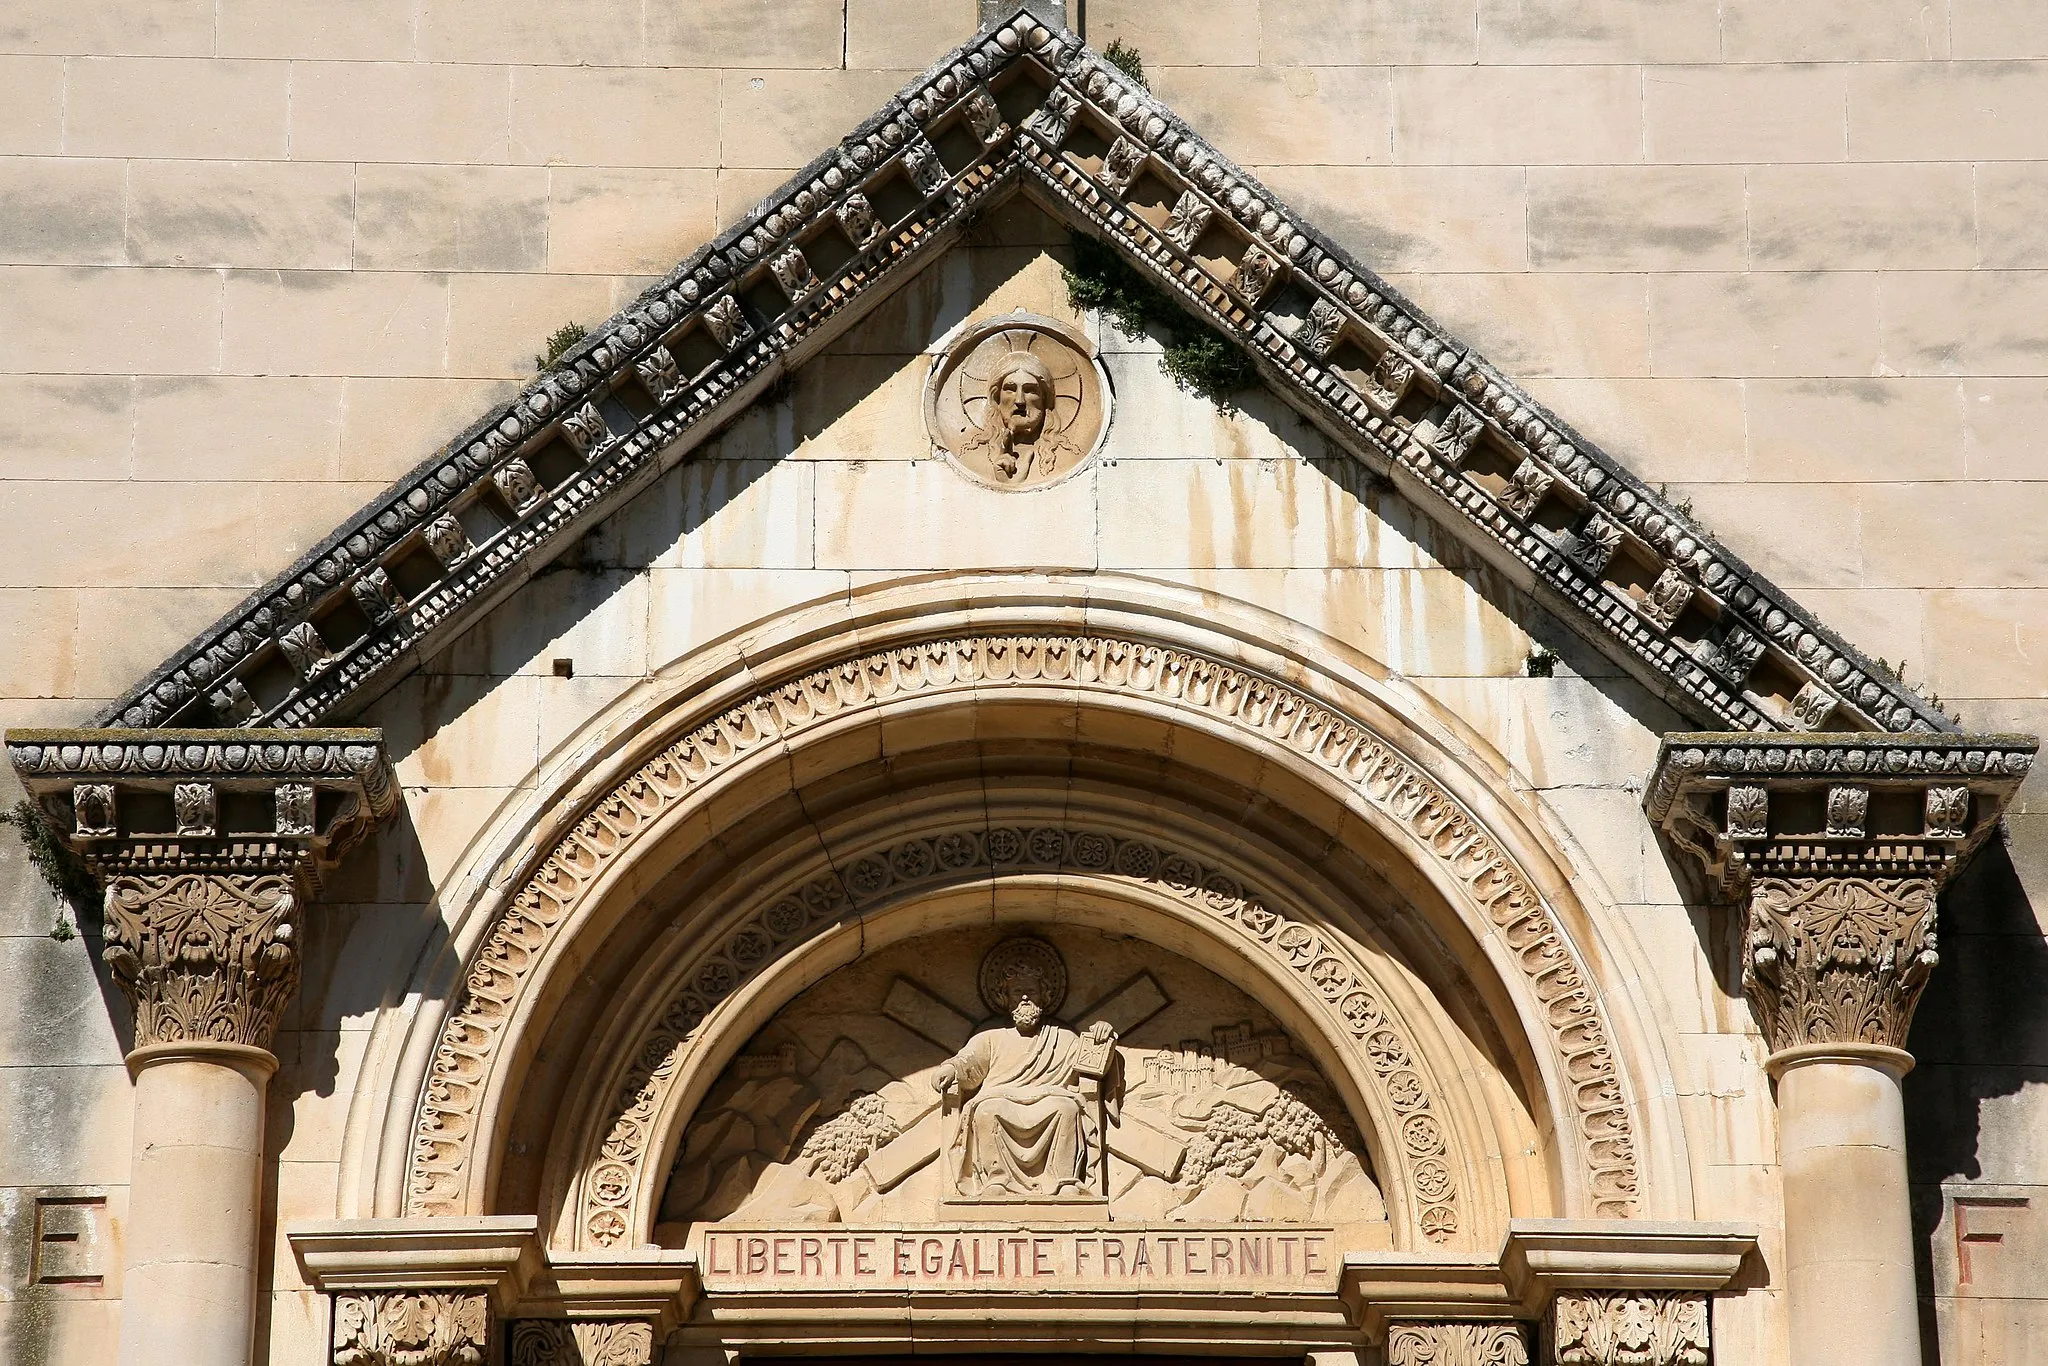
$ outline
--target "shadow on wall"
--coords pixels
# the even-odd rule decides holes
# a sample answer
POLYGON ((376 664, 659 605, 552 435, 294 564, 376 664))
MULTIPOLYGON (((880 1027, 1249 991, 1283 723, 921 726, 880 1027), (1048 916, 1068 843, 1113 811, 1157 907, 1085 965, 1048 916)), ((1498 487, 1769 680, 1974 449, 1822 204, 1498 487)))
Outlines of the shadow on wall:
MULTIPOLYGON (((1903 1082, 1925 1360, 1932 1366, 1942 1360, 1936 1327, 1936 1238, 1953 1236, 1944 1229, 1944 1182, 1976 1179, 1998 1184, 2027 1179, 2010 1169, 2036 1141, 2017 1131, 2030 1123, 2023 1107, 1996 1104, 2031 1087, 2048 1087, 2048 940, 2006 842, 1994 837, 1941 898, 1940 959, 1915 1017, 1908 1045, 1918 1062, 1903 1082)), ((2048 1188, 2034 1198, 2034 1220, 2042 1219, 2048 1188)), ((2036 1110, 2048 1110, 2038 1096, 2036 1110)))

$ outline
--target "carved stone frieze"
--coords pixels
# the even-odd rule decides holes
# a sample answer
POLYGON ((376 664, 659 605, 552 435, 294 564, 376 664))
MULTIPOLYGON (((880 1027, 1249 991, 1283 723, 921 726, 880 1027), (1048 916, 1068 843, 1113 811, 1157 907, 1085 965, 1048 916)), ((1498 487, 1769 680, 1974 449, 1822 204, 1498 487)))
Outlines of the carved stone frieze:
MULTIPOLYGON (((1577 1130, 1573 1140, 1593 1206, 1605 1217, 1631 1212, 1637 1192, 1635 1141, 1607 1027, 1570 943, 1551 909, 1504 849, 1434 779, 1362 728, 1285 684, 1200 655, 1106 635, 965 636, 883 650, 789 679, 690 730, 599 801, 531 870, 502 907, 475 956, 464 991, 444 1024, 421 1102, 405 1199, 409 1213, 428 1214, 461 1208, 471 1174, 477 1113, 510 1017, 560 927, 597 878, 663 816, 763 744, 778 746, 849 711, 897 698, 986 689, 1008 681, 1057 680, 1112 696, 1149 696, 1201 709, 1217 720, 1290 745, 1406 830, 1497 927, 1541 1009, 1577 1130)), ((863 863, 854 864, 843 887, 822 885, 764 913, 759 943, 714 950, 702 968, 697 987, 722 999, 770 949, 796 931, 794 907, 822 923, 865 896, 863 863)), ((625 1163, 588 1173, 586 1187, 612 1213, 582 1237, 624 1237, 623 1207, 644 1192, 645 1178, 625 1163)), ((680 1043, 701 1019, 685 1008, 662 1023, 673 1043, 641 1052, 653 1082, 673 1077, 680 1043)), ((646 1081, 632 1080, 624 1116, 645 1118, 658 1098, 646 1081)), ((644 1155, 644 1137, 633 1141, 634 1163, 644 1155)), ((1255 919, 1279 933, 1263 907, 1255 919)), ((1341 991, 1332 1004, 1348 1022, 1341 991)), ((1357 1020, 1371 1033, 1369 1012, 1357 1020)))
POLYGON ((1522 1325, 1510 1322, 1472 1322, 1424 1323, 1396 1321, 1388 1328, 1386 1356, 1387 1366, 1529 1366, 1530 1357, 1527 1331, 1522 1325))
POLYGON ((1341 312, 1325 300, 1317 300, 1311 306, 1308 316, 1295 336, 1296 343, 1318 357, 1325 357, 1336 346, 1342 335, 1343 317, 1341 312))
POLYGON ((1670 565, 1650 584, 1637 604, 1638 610, 1660 630, 1670 631, 1693 599, 1694 587, 1681 569, 1670 565))
POLYGON ((1554 1297, 1549 1315, 1553 1366, 1709 1366, 1709 1314, 1705 1295, 1651 1291, 1584 1292, 1562 1291, 1554 1297))
POLYGON ((480 1293, 395 1291, 391 1292, 338 1294, 334 1298, 332 1366, 490 1366, 491 1320, 487 1295, 480 1293))
POLYGON ((678 364, 672 352, 665 346, 656 346, 648 355, 635 362, 634 369, 642 384, 657 403, 666 403, 681 391, 683 383, 678 364))
POLYGON ((510 1324, 510 1366, 650 1366, 655 1348, 652 1324, 641 1320, 564 1321, 560 1320, 516 1320, 510 1324))
POLYGON ((535 505, 542 496, 540 486, 532 468, 522 459, 515 458, 493 472, 492 478, 503 498, 515 513, 523 513, 535 505))
POLYGON ((1192 312, 1243 339, 1274 386, 1380 473, 1406 467, 1413 495, 1487 554, 1535 576, 1576 612, 1575 624, 1680 707, 1709 722, 1746 730, 1799 726, 1800 718, 1747 688, 1748 667, 1696 667, 1713 653, 1709 641, 1674 641, 1633 615, 1615 616, 1599 527, 1634 538, 1656 569, 1683 568, 1711 619, 1822 678, 1856 723, 1896 731, 1951 728, 1941 714, 1848 648, 1751 571, 1726 557, 1673 505, 1565 431, 1541 406, 1458 341, 1444 334, 1122 73, 1022 6, 956 49, 772 197, 576 345, 507 404, 481 417, 434 462, 384 493, 233 616, 199 638, 105 713, 124 724, 315 724, 389 682, 612 511, 648 465, 722 427, 768 367, 788 362, 829 316, 921 269, 924 247, 1027 179, 1069 226, 1104 237, 1192 312), (1555 548, 1535 539, 1464 462, 1481 441, 1513 463, 1533 457, 1569 483, 1596 533, 1555 548), (557 433, 588 458, 482 545, 470 545, 461 514, 509 457, 533 458, 557 433), (281 645, 278 632, 298 620, 338 621, 325 605, 345 593, 364 603, 368 629, 351 640, 328 639, 333 661, 258 706, 244 684, 281 645), (738 297, 766 306, 758 282, 789 272, 785 251, 836 214, 859 251, 814 289, 800 274, 779 317, 748 320, 738 297), (1340 348, 1320 356, 1260 311, 1284 275, 1377 361, 1363 376, 1340 348), (425 527, 442 573, 400 601, 362 581, 408 557, 425 527), (670 384, 659 356, 699 326, 726 354, 702 372, 670 384), (1162 229, 1146 228, 1120 199, 1141 164, 1175 206, 1162 229), (613 390, 644 377, 657 407, 614 433, 597 416, 613 390), (957 122, 982 143, 980 160, 956 174, 941 163, 930 134, 950 132, 957 122), (1044 92, 1020 121, 1029 137, 1008 137, 989 90, 1044 92), (877 221, 886 186, 901 174, 924 198, 893 223, 877 221), (1398 410, 1402 388, 1412 383, 1447 417, 1419 424, 1398 410), (1069 148, 1071 132, 1084 122, 1114 154, 1101 165, 1069 148), (1240 264, 1217 271, 1186 254, 1205 233, 1240 264))
POLYGON ((820 282, 801 249, 795 246, 790 246, 772 257, 770 263, 771 272, 792 302, 799 302, 817 290, 820 282))
POLYGON ((277 640, 280 650, 295 671, 304 679, 311 679, 332 662, 330 651, 311 622, 300 622, 279 635, 277 640))

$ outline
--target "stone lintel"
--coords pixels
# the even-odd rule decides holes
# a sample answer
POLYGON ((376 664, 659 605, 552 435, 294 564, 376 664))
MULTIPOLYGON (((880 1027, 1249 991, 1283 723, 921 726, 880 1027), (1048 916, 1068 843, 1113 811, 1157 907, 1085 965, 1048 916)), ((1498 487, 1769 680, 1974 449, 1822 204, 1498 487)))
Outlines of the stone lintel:
POLYGON ((44 818, 102 881, 120 874, 167 874, 211 871, 284 874, 317 883, 363 837, 397 808, 398 792, 378 728, 255 730, 17 729, 6 732, 7 757, 44 818))
POLYGON ((385 1218, 295 1223, 285 1231, 304 1277, 316 1290, 331 1294, 407 1291, 464 1291, 486 1294, 499 1313, 511 1312, 542 1272, 544 1261, 537 1218, 531 1216, 448 1216, 425 1219, 385 1218))
POLYGON ((1653 823, 1700 860, 1717 883, 1733 892, 1751 875, 1841 876, 1871 875, 1948 877, 1984 841, 2029 770, 2040 741, 2022 734, 1667 733, 1645 788, 1644 807, 1653 823))
POLYGON ((1393 1322, 1460 1322, 1540 1318, 1558 1293, 1579 1289, 1704 1293, 1722 1291, 1735 1277, 1743 1258, 1757 1246, 1758 1229, 1752 1224, 1689 1221, 1513 1219, 1498 1258, 1353 1252, 1344 1257, 1338 1288, 1350 1314, 1369 1340, 1382 1340, 1393 1322))
POLYGON ((1680 1221, 1513 1219, 1502 1250, 1501 1265, 1507 1285, 1526 1310, 1539 1313, 1557 1293, 1578 1289, 1714 1292, 1725 1288, 1735 1277, 1744 1258, 1757 1247, 1759 1232, 1754 1224, 1680 1221))

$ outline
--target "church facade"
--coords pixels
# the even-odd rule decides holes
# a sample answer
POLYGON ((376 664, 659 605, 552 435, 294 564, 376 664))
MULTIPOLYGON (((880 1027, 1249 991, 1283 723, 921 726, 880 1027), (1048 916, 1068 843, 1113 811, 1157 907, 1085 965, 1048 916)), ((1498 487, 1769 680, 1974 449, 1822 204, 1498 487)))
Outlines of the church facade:
POLYGON ((105 423, 21 423, 23 588, 9 591, 25 682, 6 714, 11 817, 0 1340, 9 1361, 389 1366, 1139 1355, 1388 1366, 1807 1366, 2024 1361, 2048 1345, 2041 1142, 2039 706, 2039 364, 2022 121, 2048 63, 1970 61, 1984 15, 1897 16, 1907 47, 1724 5, 1190 6, 1186 15, 1031 4, 662 8, 605 15, 154 8, 119 34, 50 12, 10 39, 42 250, 89 254, 93 167, 120 166, 118 262, 25 262, 17 410, 114 408, 105 423), (38 449, 83 466, 175 447, 211 470, 183 487, 115 476, 64 518, 37 512, 38 449), (138 571, 159 536, 255 567, 224 597, 138 571), (1956 179, 1932 114, 1966 79, 1997 116, 1953 135, 1988 158, 1956 179), (238 119, 281 73, 283 140, 238 119), (35 142, 43 57, 57 61, 56 143, 35 142), (325 441, 306 478, 265 482, 259 464, 325 441), (117 644, 100 597, 164 617, 117 644), (70 334, 58 317, 97 290, 112 302, 70 334), (155 80, 117 119, 95 91, 155 80), (98 693, 54 679, 124 669, 98 693))

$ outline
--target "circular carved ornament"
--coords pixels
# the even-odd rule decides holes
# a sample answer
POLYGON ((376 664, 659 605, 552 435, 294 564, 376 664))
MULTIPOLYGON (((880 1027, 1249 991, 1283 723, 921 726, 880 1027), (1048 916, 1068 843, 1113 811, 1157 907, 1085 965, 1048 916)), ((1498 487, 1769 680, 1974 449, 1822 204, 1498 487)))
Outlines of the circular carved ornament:
POLYGON ((1028 992, 1048 1018, 1057 1018, 1068 992, 1068 974, 1063 958, 1052 945, 1035 937, 1015 937, 996 944, 984 957, 979 970, 979 989, 983 1001, 993 1015, 1007 1019, 1019 999, 1028 992))
POLYGON ((938 452, 973 481, 1010 491, 1043 487, 1071 476, 1095 454, 1108 430, 1111 388, 1093 346, 1073 329, 1047 318, 1019 311, 967 326, 935 361, 925 390, 925 424, 938 452))

